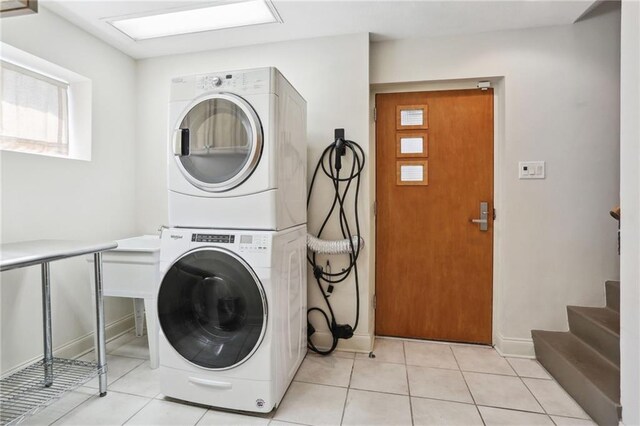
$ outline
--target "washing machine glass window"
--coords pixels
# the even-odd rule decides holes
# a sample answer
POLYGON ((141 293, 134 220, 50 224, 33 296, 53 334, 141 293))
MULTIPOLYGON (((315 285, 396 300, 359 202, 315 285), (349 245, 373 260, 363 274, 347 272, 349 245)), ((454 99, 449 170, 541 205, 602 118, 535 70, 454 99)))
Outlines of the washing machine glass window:
POLYGON ((253 172, 261 156, 263 135, 259 119, 251 106, 241 98, 231 94, 215 94, 196 102, 187 109, 175 133, 174 152, 184 174, 191 183, 202 189, 214 192, 226 191, 239 185, 253 172))
POLYGON ((264 290, 259 280, 248 264, 238 256, 224 249, 212 248, 201 248, 187 253, 174 263, 163 278, 158 295, 158 313, 160 325, 167 340, 182 357, 193 364, 206 369, 227 369, 238 365, 250 358, 262 341, 266 328, 267 308, 264 290))

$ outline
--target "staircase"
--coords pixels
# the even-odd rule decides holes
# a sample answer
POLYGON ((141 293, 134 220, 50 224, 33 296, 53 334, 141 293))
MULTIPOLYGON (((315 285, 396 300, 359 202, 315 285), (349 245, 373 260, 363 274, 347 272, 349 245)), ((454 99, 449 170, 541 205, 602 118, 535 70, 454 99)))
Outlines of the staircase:
POLYGON ((620 283, 616 281, 609 281, 605 283, 606 297, 606 307, 600 308, 572 306, 567 307, 570 332, 560 332, 533 330, 532 335, 537 359, 551 374, 558 382, 600 426, 618 425, 621 413, 620 396, 620 283))

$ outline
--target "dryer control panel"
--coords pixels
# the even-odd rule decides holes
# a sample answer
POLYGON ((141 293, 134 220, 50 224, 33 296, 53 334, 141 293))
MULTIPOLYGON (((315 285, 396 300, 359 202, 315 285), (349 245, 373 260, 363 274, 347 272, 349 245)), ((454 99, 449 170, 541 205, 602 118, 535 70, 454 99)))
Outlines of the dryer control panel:
POLYGON ((224 92, 228 92, 237 94, 241 96, 256 94, 275 93, 277 82, 276 72, 275 68, 259 68, 259 69, 211 73, 172 78, 171 86, 171 102, 180 101, 191 101, 199 96, 211 93, 224 92))
POLYGON ((235 72, 211 74, 199 75, 195 77, 196 87, 197 90, 206 91, 217 90, 217 89, 235 92, 235 93, 252 92, 269 91, 270 77, 270 73, 262 71, 258 72, 253 71, 243 72, 235 72))

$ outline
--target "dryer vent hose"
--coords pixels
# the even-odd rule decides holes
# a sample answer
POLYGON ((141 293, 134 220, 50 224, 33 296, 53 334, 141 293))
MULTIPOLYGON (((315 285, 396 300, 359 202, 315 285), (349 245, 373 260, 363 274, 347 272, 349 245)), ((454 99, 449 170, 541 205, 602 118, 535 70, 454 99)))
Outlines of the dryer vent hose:
POLYGON ((307 234, 307 245, 310 251, 320 254, 347 254, 358 251, 364 247, 364 239, 360 238, 356 235, 352 236, 351 239, 333 240, 322 240, 310 234, 307 234), (354 247, 350 247, 352 243, 354 247))

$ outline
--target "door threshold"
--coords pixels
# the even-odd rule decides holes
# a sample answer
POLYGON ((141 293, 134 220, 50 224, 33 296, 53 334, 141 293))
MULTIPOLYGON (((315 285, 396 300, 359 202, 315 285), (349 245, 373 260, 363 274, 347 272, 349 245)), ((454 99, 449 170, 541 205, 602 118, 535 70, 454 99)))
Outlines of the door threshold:
POLYGON ((388 336, 374 335, 375 339, 399 340, 406 341, 416 342, 437 344, 448 345, 462 346, 473 347, 484 347, 491 348, 495 346, 492 344, 477 343, 465 342, 459 342, 436 340, 422 339, 416 338, 402 337, 388 336))

